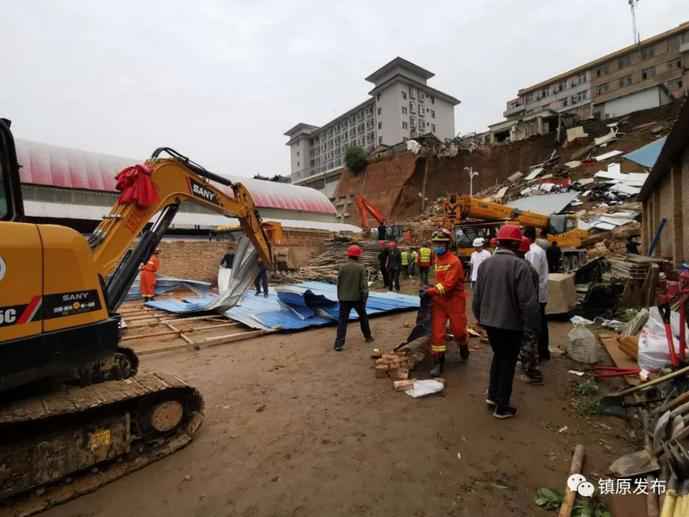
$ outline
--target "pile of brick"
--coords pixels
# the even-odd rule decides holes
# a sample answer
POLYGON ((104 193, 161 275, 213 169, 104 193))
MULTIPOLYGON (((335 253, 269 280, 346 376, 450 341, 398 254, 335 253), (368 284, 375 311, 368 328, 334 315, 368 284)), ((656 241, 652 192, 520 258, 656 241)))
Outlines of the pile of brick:
MULTIPOLYGON (((405 348, 396 352, 375 353, 371 355, 375 360, 375 374, 377 378, 389 378, 395 381, 410 381, 413 385, 413 379, 409 379, 411 372, 419 362, 423 361, 424 357, 424 353, 419 351, 414 352, 405 348)), ((396 384, 394 389, 407 389, 410 387, 402 388, 405 383, 399 383, 400 388, 396 384)))

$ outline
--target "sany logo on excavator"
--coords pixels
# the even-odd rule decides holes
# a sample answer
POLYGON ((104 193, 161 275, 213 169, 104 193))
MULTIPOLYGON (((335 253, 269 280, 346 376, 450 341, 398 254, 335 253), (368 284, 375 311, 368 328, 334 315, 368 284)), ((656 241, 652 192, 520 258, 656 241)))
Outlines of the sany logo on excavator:
POLYGON ((193 195, 204 200, 214 204, 219 204, 217 198, 217 194, 202 184, 193 179, 189 178, 190 190, 193 195))

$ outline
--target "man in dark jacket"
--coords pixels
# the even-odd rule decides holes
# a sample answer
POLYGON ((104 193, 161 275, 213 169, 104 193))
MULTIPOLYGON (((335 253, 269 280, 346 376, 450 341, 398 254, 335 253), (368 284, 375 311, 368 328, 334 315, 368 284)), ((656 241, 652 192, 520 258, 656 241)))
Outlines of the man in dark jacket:
POLYGON ((559 273, 562 254, 561 248, 558 245, 556 241, 553 241, 546 251, 546 253, 549 271, 551 273, 559 273))
POLYGON ((254 284, 256 291, 255 295, 258 296, 261 294, 261 290, 263 290, 263 296, 268 298, 268 273, 267 266, 259 256, 258 261, 258 273, 255 279, 254 284))
POLYGON ((381 222, 378 227, 377 232, 378 230, 378 240, 382 241, 386 240, 386 226, 384 222, 381 222))
POLYGON ((400 274, 402 266, 402 260, 401 253, 395 241, 390 241, 389 245, 387 261, 387 269, 389 281, 389 289, 392 290, 400 291, 400 274))
POLYGON ((389 250, 385 241, 381 241, 381 246, 382 248, 378 256, 379 269, 381 273, 383 281, 384 288, 388 288, 390 283, 388 273, 387 266, 387 262, 389 250))
POLYGON ((339 307, 339 315, 336 339, 334 347, 335 351, 342 351, 344 345, 350 312, 353 308, 359 317, 361 329, 367 343, 373 341, 366 311, 366 303, 368 296, 368 284, 366 267, 359 263, 359 259, 362 254, 362 248, 356 245, 350 245, 347 251, 348 262, 341 267, 338 273, 337 288, 339 307))
POLYGON ((473 311, 478 323, 486 329, 491 347, 494 353, 490 371, 490 382, 486 402, 490 407, 494 407, 494 417, 501 419, 516 416, 516 409, 510 405, 510 400, 515 369, 525 328, 537 332, 539 324, 539 310, 538 299, 533 283, 534 279, 529 264, 515 255, 521 242, 522 234, 518 226, 505 224, 498 233, 498 249, 494 256, 484 261, 480 267, 473 299, 473 311))

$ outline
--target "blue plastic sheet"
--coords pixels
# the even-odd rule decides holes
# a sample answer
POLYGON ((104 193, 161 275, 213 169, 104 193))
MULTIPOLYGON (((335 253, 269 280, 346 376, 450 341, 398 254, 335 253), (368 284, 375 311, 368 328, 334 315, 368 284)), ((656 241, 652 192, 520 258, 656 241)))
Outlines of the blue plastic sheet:
MULTIPOLYGON (((337 321, 339 308, 336 285, 319 282, 305 282, 278 289, 279 293, 271 287, 268 297, 256 296, 252 291, 245 293, 239 304, 223 313, 228 318, 242 323, 252 328, 266 330, 296 330, 332 324, 337 321), (318 298, 319 303, 308 305, 304 295, 308 290, 318 298)), ((416 310, 419 306, 419 297, 387 292, 370 292, 367 305, 367 314, 374 315, 406 310, 416 310)), ((212 300, 212 295, 182 299, 169 299, 146 302, 147 306, 178 314, 187 314, 204 312, 212 300)), ((353 310, 349 319, 356 320, 357 314, 353 310)))
POLYGON ((629 153, 624 155, 623 158, 630 160, 643 166, 649 169, 653 168, 661 152, 667 138, 668 137, 662 137, 629 153))

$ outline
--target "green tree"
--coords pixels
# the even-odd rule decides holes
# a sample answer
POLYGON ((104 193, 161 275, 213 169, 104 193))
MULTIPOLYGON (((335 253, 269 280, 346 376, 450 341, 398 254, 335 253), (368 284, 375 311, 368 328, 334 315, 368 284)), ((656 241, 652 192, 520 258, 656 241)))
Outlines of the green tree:
POLYGON ((345 163, 348 169, 355 173, 358 173, 364 170, 367 164, 367 153, 362 147, 358 146, 351 146, 346 149, 345 158, 345 163))

